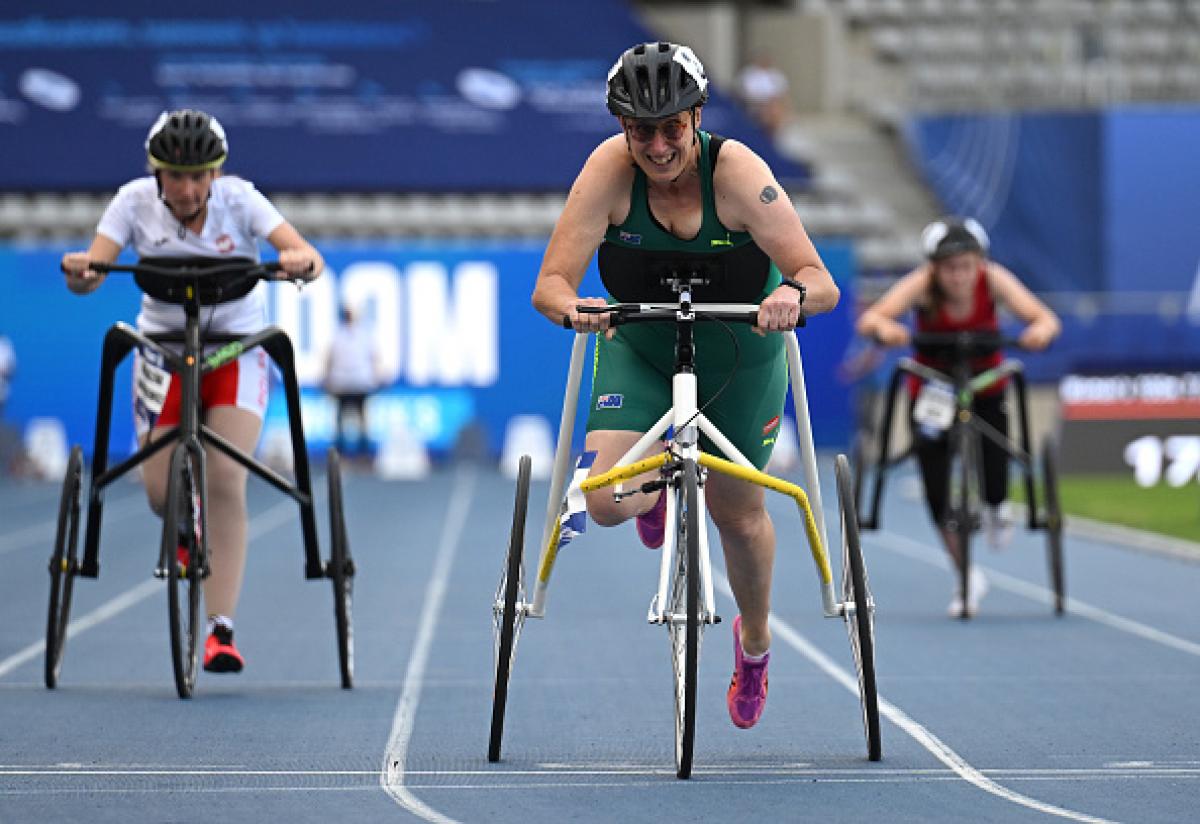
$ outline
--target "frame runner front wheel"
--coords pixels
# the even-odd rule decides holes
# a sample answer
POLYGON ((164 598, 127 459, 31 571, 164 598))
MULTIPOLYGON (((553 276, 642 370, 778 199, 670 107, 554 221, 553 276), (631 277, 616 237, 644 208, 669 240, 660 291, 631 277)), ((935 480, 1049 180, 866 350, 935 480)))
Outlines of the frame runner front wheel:
POLYGON ((83 463, 81 446, 75 446, 71 451, 61 493, 54 549, 49 565, 51 584, 47 626, 44 675, 47 688, 55 689, 61 667, 69 619, 74 579, 78 570, 77 555, 83 463))
POLYGON ((488 756, 489 762, 497 762, 500 758, 509 680, 519 637, 525 618, 525 588, 523 558, 523 546, 531 473, 531 459, 529 455, 522 455, 519 464, 510 540, 500 580, 493 603, 495 676, 488 756))
POLYGON ((1063 521, 1058 488, 1056 461, 1056 444, 1053 436, 1047 436, 1043 442, 1042 457, 1042 476, 1045 499, 1047 547, 1049 572, 1054 601, 1054 613, 1059 616, 1064 615, 1065 605, 1065 580, 1062 537, 1063 521))
POLYGON ((175 683, 179 698, 188 698, 192 695, 197 674, 200 606, 203 566, 207 557, 205 531, 203 527, 204 491, 203 454, 197 446, 194 451, 187 443, 180 443, 174 449, 170 462, 161 550, 164 568, 167 572, 170 642, 175 683))
POLYGON ((351 689, 353 685, 354 655, 352 617, 353 584, 354 568, 350 553, 345 523, 339 453, 332 447, 328 452, 327 469, 330 515, 331 555, 327 574, 332 579, 341 685, 343 689, 351 689))
MULTIPOLYGON (((676 496, 676 564, 669 597, 668 627, 671 640, 675 706, 675 759, 678 778, 685 779, 691 776, 694 747, 697 682, 701 627, 699 619, 699 566, 701 515, 699 508, 698 469, 694 460, 685 458, 673 492, 676 496)), ((668 494, 667 488, 660 494, 668 494)))
POLYGON ((869 761, 879 761, 882 753, 875 666, 873 618, 874 606, 862 553, 849 463, 845 455, 838 455, 835 464, 841 531, 843 616, 846 623, 858 678, 860 699, 869 761))

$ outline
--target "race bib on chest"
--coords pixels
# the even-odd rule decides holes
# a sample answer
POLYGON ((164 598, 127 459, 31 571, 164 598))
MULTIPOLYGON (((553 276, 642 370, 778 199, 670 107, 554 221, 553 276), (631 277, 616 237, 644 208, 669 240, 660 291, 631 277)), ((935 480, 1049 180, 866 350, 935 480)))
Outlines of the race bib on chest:
POLYGON ((939 431, 945 431, 951 426, 955 412, 955 401, 951 386, 945 383, 930 381, 922 386, 913 409, 913 418, 917 423, 939 431))

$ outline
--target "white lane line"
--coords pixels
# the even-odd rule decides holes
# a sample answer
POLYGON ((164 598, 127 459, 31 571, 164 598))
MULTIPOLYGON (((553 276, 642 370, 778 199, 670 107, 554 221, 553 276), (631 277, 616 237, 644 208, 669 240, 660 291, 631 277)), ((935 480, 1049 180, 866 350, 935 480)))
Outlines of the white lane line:
MULTIPOLYGON (((1200 656, 1200 644, 1179 637, 1068 596, 1064 605, 1067 613, 1079 616, 1127 633, 1194 656, 1200 656)), ((894 552, 930 565, 945 568, 946 564, 943 554, 907 537, 889 532, 878 532, 868 538, 871 543, 877 543, 894 552)), ((1022 580, 989 567, 979 566, 987 572, 989 581, 1000 588, 1040 603, 1052 604, 1054 597, 1048 588, 1022 580)))
POLYGON ((395 711, 379 779, 381 787, 397 804, 422 819, 439 824, 458 824, 455 820, 430 807, 415 796, 405 784, 407 755, 422 689, 429 652, 453 562, 467 520, 477 476, 473 470, 459 469, 446 516, 446 527, 442 535, 422 609, 417 636, 410 654, 402 692, 395 711))
MULTIPOLYGON (((969 763, 927 729, 897 707, 878 695, 879 712, 895 724, 964 780, 984 791, 1013 803, 1048 814, 1090 824, 1115 824, 1109 820, 1060 807, 1023 795, 994 782, 969 763)), ((859 693, 857 676, 840 667, 787 623, 772 613, 770 619, 772 632, 780 637, 833 679, 857 697, 859 693)), ((732 592, 726 577, 714 568, 713 577, 727 596, 732 597, 732 592)))
MULTIPOLYGON (((161 589, 163 583, 156 578, 151 578, 109 600, 91 612, 68 623, 66 638, 71 639, 130 608, 161 589)), ((289 500, 277 504, 252 520, 248 530, 248 540, 258 537, 290 520, 294 503, 289 500)), ((26 662, 42 655, 45 649, 45 639, 29 645, 18 652, 0 661, 0 678, 26 662)))
MULTIPOLYGON (((127 776, 162 777, 269 777, 378 776, 378 769, 348 770, 314 769, 264 770, 224 768, 78 768, 30 767, 0 767, 0 775, 35 777, 39 776, 102 777, 127 776)), ((739 773, 750 776, 770 776, 815 778, 819 780, 889 778, 913 780, 947 778, 960 781, 956 773, 947 769, 890 769, 862 768, 848 769, 828 768, 802 769, 756 768, 743 765, 707 765, 702 769, 693 769, 694 773, 722 776, 739 773)), ((979 769, 984 774, 1004 777, 1011 780, 1102 780, 1110 778, 1200 778, 1200 771, 1195 769, 1013 768, 979 769)), ((660 763, 635 767, 609 767, 601 765, 591 768, 540 770, 536 769, 492 770, 406 770, 406 776, 445 777, 527 776, 535 777, 562 776, 640 776, 651 774, 674 775, 674 770, 663 768, 660 763)))
MULTIPOLYGON (((43 545, 52 552, 57 524, 57 500, 55 506, 55 518, 31 525, 0 536, 0 556, 31 546, 43 545)), ((136 504, 145 498, 141 493, 130 494, 105 502, 104 515, 105 519, 123 519, 139 511, 150 512, 148 504, 143 502, 140 507, 136 504)), ((80 524, 80 542, 86 521, 87 502, 85 498, 81 501, 80 524)))

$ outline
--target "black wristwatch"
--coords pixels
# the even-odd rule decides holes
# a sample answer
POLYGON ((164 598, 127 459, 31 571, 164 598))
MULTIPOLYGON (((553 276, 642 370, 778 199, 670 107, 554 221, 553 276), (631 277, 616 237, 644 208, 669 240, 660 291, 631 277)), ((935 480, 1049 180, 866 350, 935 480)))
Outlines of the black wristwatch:
POLYGON ((800 299, 799 303, 802 305, 806 297, 807 289, 805 284, 792 278, 783 277, 781 283, 799 291, 800 295, 800 299))

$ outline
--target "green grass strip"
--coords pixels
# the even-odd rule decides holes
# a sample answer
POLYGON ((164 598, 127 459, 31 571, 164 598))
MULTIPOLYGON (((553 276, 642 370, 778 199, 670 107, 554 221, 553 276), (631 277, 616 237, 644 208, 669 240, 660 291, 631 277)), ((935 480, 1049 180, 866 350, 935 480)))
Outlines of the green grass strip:
MULTIPOLYGON (((1113 523, 1200 543, 1200 484, 1194 482, 1182 487, 1170 487, 1164 481, 1152 487, 1140 487, 1131 475, 1078 475, 1061 477, 1059 483, 1062 506, 1067 516, 1076 515, 1103 522, 1113 523)), ((1024 484, 1014 483, 1011 497, 1016 501, 1024 501, 1024 484)))

